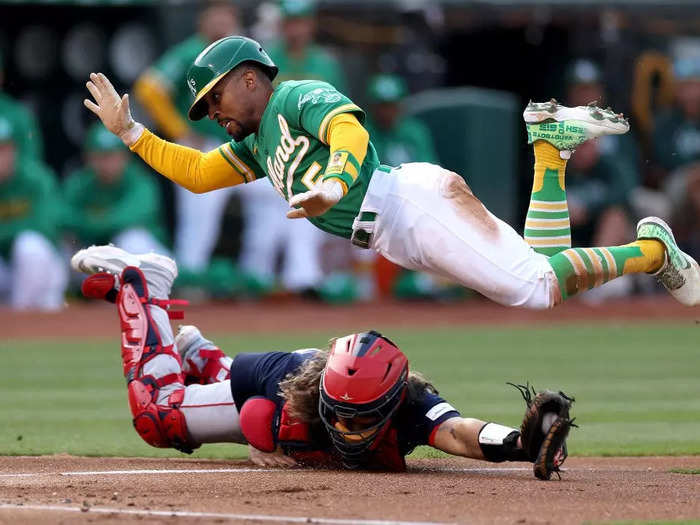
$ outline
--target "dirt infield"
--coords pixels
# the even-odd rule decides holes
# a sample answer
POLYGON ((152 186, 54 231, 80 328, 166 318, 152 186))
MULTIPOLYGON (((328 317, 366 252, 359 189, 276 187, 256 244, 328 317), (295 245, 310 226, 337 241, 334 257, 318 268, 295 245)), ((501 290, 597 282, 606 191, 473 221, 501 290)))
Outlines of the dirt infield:
POLYGON ((52 457, 0 457, 0 523, 132 523, 146 520, 150 523, 223 523, 227 522, 250 523, 281 522, 328 523, 426 522, 455 523, 552 523, 561 524, 628 519, 700 519, 700 475, 670 473, 671 468, 700 469, 700 457, 644 458, 569 458, 561 481, 537 482, 526 463, 497 464, 457 459, 409 461, 409 472, 402 474, 298 470, 262 470, 240 461, 170 459, 82 458, 56 455, 52 457))
MULTIPOLYGON (((495 464, 457 459, 409 460, 409 472, 401 474, 326 471, 257 469, 248 462, 190 459, 86 458, 64 456, 0 457, 0 524, 110 523, 300 523, 359 524, 460 523, 561 524, 618 520, 700 519, 700 475, 672 473, 671 469, 700 469, 700 456, 661 458, 568 458, 561 481, 537 482, 528 464, 495 464)), ((360 307, 336 307, 304 302, 209 304, 188 307, 186 321, 212 333, 306 331, 311 323, 316 330, 355 330, 361 327, 407 328, 486 324, 543 324, 589 320, 608 322, 655 320, 699 323, 700 309, 685 308, 664 296, 617 302, 595 307, 576 301, 545 313, 509 308, 478 300, 455 304, 385 302, 360 307)), ((3 339, 117 336, 118 323, 113 305, 77 303, 56 314, 0 311, 3 339)))
MULTIPOLYGON (((194 305, 185 308, 186 316, 184 323, 197 325, 206 333, 265 332, 309 331, 309 325, 315 330, 354 330, 372 327, 377 329, 467 325, 472 324, 537 324, 591 320, 606 322, 649 320, 700 322, 700 308, 684 307, 666 295, 609 302, 603 305, 591 306, 579 301, 572 301, 549 311, 537 311, 499 306, 489 301, 476 299, 458 303, 410 302, 385 301, 363 305, 335 306, 303 301, 286 301, 254 303, 214 303, 194 305)), ((57 313, 19 312, 0 310, 0 324, 2 328, 3 339, 114 336, 119 326, 114 306, 100 302, 78 302, 57 313)))

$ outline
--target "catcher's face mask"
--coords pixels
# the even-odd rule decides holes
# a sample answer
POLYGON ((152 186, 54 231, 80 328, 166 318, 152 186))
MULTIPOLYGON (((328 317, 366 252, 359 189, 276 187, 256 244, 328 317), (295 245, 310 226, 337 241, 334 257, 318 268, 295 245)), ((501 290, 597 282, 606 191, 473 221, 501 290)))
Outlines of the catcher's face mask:
POLYGON ((370 452, 376 447, 391 424, 391 419, 405 397, 408 372, 408 362, 405 356, 393 343, 376 332, 367 332, 352 335, 336 340, 321 378, 319 413, 334 446, 348 466, 359 466, 370 452))

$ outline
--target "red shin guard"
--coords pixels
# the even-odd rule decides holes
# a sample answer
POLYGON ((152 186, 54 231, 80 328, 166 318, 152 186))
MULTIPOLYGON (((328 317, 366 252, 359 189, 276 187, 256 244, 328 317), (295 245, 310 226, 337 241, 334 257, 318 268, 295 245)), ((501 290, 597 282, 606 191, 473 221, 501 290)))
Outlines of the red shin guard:
POLYGON ((159 331, 146 306, 148 295, 146 281, 141 271, 134 267, 126 267, 121 276, 121 285, 117 299, 117 304, 122 332, 121 341, 123 368, 128 385, 128 398, 135 428, 144 441, 155 447, 171 447, 190 454, 195 447, 189 440, 184 416, 179 409, 184 397, 184 388, 176 390, 169 396, 167 405, 156 405, 160 388, 173 383, 180 383, 184 385, 183 373, 174 373, 161 377, 143 376, 143 365, 155 357, 166 354, 180 363, 180 357, 171 345, 163 346, 159 331))

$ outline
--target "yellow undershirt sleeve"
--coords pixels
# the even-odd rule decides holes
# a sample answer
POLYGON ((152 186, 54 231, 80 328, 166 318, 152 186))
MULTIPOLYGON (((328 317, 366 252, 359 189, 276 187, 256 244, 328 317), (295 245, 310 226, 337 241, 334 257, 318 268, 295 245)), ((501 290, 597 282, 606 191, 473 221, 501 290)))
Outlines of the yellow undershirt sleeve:
POLYGON ((345 194, 357 178, 369 144, 369 134, 354 115, 350 113, 343 113, 333 117, 328 126, 328 133, 330 152, 329 160, 324 173, 322 181, 333 179, 340 182, 345 194))
POLYGON ((156 136, 148 130, 144 130, 141 136, 129 149, 138 154, 147 164, 167 178, 189 190, 195 193, 202 193, 251 181, 255 179, 252 169, 242 162, 228 143, 206 153, 187 147, 168 142, 156 136))
POLYGON ((178 112, 172 100, 171 95, 165 86, 159 81, 158 77, 147 72, 142 75, 137 81, 134 86, 134 93, 141 104, 142 104, 156 124, 166 137, 172 140, 177 140, 188 134, 189 127, 186 121, 178 112))

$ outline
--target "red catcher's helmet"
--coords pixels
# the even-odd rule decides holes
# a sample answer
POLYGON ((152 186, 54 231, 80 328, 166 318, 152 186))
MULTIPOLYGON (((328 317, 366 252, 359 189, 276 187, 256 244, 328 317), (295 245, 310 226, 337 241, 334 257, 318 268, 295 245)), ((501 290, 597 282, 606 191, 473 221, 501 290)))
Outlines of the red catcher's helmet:
POLYGON ((335 447, 349 466, 361 464, 365 454, 374 448, 390 425, 391 418, 404 399, 407 387, 408 359, 394 343, 377 332, 369 331, 338 338, 333 345, 320 381, 319 413, 335 447))

